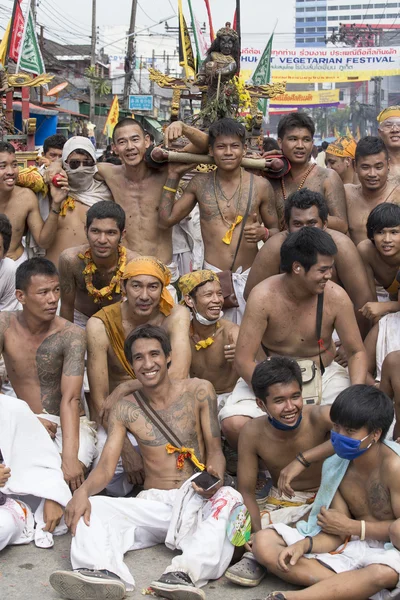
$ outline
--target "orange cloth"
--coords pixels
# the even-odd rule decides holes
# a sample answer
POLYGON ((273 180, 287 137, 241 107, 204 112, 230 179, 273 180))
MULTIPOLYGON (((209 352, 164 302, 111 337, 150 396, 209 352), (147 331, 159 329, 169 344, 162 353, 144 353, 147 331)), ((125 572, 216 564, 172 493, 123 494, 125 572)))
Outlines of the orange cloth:
POLYGON ((239 215, 231 225, 226 233, 222 239, 223 243, 229 245, 231 244, 234 230, 238 224, 242 222, 243 218, 243 217, 239 215))
POLYGON ((342 157, 342 158, 349 157, 353 159, 355 158, 355 153, 357 144, 353 137, 349 136, 341 136, 327 147, 326 152, 335 156, 342 157))
POLYGON ((380 112, 377 118, 378 123, 382 123, 385 120, 392 117, 400 117, 400 106, 390 106, 392 107, 388 107, 380 112))
POLYGON ((42 176, 36 167, 31 166, 26 168, 20 169, 18 174, 17 181, 17 185, 22 187, 26 187, 30 189, 35 193, 43 193, 45 196, 48 192, 48 187, 44 181, 42 176))
POLYGON ((117 303, 107 306, 102 309, 93 316, 101 320, 104 324, 110 342, 115 354, 126 372, 131 378, 136 379, 136 377, 131 366, 126 358, 124 351, 124 346, 125 336, 122 325, 121 301, 117 303))
POLYGON ((167 287, 171 279, 171 275, 169 270, 162 262, 151 256, 141 256, 134 259, 126 265, 122 280, 130 279, 136 276, 146 275, 155 277, 163 284, 159 307, 160 311, 166 316, 170 314, 174 305, 173 299, 167 287))

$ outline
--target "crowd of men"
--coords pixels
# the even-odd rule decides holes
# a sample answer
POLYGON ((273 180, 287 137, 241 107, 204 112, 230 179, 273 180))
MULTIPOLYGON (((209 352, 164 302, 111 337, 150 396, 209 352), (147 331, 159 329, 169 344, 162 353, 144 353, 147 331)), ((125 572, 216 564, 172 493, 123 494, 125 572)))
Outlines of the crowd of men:
POLYGON ((149 164, 150 137, 138 121, 126 118, 115 125, 112 146, 98 165, 93 144, 85 137, 52 136, 45 141, 39 167, 20 171, 13 145, 0 141, 0 551, 8 545, 33 542, 42 549, 54 546, 53 536, 72 531, 71 570, 51 573, 49 582, 63 599, 122 598, 136 586, 133 575, 123 560, 125 553, 161 543, 180 552, 150 587, 156 595, 174 600, 205 600, 204 584, 222 576, 243 587, 256 587, 269 572, 301 589, 271 592, 266 600, 364 600, 396 597, 400 582, 400 391, 400 107, 388 107, 378 116, 379 134, 359 140, 343 136, 324 149, 324 164, 312 158, 315 124, 304 112, 282 116, 278 126, 278 146, 266 139, 262 154, 267 168, 250 172, 240 165, 247 152, 245 126, 230 118, 219 119, 206 133, 178 121, 164 131, 167 148, 184 138, 183 152, 212 154, 216 166, 206 172, 184 163, 149 164), (282 177, 273 176, 271 159, 284 155, 290 167, 282 177), (238 525, 238 506, 251 515, 251 534, 238 525), (239 545, 229 533, 234 526, 243 534, 239 545))

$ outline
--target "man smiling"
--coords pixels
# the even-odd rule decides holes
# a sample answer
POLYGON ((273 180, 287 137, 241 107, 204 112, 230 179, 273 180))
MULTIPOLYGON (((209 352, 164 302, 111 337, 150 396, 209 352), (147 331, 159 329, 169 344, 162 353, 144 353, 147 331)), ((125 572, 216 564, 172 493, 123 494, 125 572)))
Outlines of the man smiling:
POLYGON ((400 106, 392 106, 385 109, 378 115, 377 120, 379 124, 379 135, 382 139, 389 153, 390 167, 390 172, 389 179, 393 180, 396 184, 400 184, 400 106))

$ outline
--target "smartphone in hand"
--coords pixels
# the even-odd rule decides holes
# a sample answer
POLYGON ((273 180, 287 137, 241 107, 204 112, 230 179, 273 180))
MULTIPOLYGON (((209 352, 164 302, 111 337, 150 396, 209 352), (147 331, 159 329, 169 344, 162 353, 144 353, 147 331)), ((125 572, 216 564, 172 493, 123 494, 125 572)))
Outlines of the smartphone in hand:
POLYGON ((202 471, 202 472, 192 479, 192 483, 195 483, 199 487, 206 491, 210 490, 220 483, 220 479, 212 475, 206 471, 202 471))

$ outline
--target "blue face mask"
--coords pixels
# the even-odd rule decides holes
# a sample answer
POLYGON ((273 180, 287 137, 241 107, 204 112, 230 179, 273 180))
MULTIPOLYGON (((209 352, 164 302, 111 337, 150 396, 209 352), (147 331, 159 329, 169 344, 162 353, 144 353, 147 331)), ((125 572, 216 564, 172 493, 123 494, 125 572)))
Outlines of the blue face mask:
POLYGON ((294 430, 298 428, 302 420, 302 413, 300 413, 300 415, 297 421, 294 425, 290 426, 283 423, 274 418, 275 417, 271 418, 268 414, 268 419, 272 426, 277 429, 283 431, 289 431, 294 430))
POLYGON ((366 452, 371 446, 372 442, 364 449, 360 449, 360 446, 363 441, 368 438, 370 434, 369 434, 360 440, 354 439, 344 435, 338 433, 332 430, 331 433, 331 442, 336 454, 341 458, 349 460, 353 460, 357 458, 366 452))

